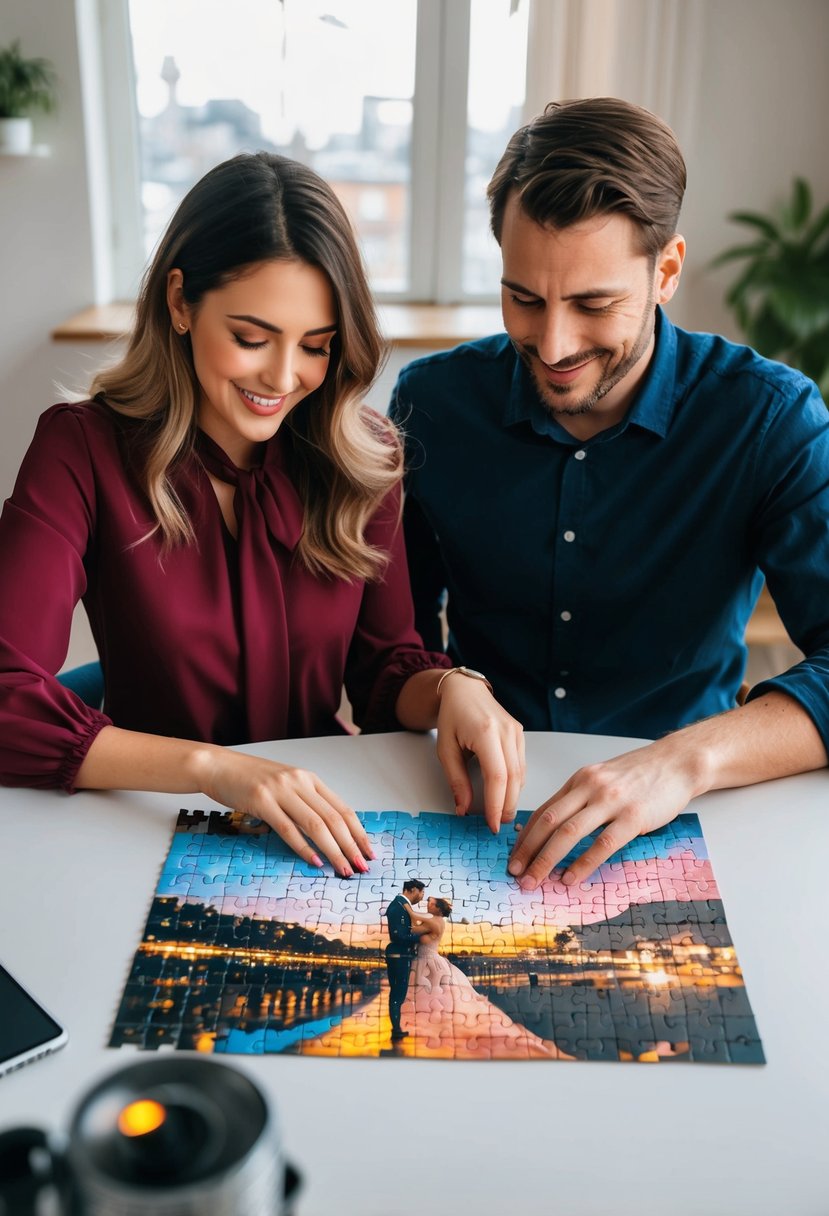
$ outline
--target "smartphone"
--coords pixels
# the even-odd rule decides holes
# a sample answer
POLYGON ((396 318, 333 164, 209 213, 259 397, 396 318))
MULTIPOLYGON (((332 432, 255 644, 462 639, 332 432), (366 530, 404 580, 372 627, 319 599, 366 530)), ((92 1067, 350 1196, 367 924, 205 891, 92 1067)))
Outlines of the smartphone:
POLYGON ((0 1076, 62 1047, 68 1040, 68 1033, 57 1021, 4 967, 0 964, 0 1076))

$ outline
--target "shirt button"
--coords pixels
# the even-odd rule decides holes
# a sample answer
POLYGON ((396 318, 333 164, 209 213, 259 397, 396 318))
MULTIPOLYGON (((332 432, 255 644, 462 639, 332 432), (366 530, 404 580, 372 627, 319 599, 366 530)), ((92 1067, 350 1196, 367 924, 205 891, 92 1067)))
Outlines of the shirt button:
POLYGON ((563 539, 567 542, 571 542, 575 540, 575 534, 572 530, 568 530, 563 533, 563 539))
POLYGON ((562 687, 558 687, 554 690, 554 694, 557 699, 562 699, 566 697, 566 690, 562 687))
POLYGON ((561 612, 560 616, 563 621, 570 621, 572 618, 572 613, 566 610, 561 612))
POLYGON ((581 449, 574 452, 574 458, 580 461, 586 459, 586 451, 581 449))

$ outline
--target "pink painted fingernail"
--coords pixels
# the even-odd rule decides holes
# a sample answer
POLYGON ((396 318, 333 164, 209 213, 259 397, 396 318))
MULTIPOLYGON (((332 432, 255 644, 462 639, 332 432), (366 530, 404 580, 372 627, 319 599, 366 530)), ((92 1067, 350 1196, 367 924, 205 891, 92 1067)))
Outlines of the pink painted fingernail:
POLYGON ((352 861, 355 869, 362 873, 367 873, 369 868, 365 860, 358 854, 353 857, 352 861))
POLYGON ((347 865, 343 865, 340 871, 343 877, 348 878, 353 877, 353 870, 347 865))
POLYGON ((364 851, 367 855, 370 860, 376 860, 376 854, 370 846, 366 846, 364 851))
POLYGON ((321 868, 324 864, 322 860, 316 853, 312 854, 310 859, 311 863, 317 867, 321 868))

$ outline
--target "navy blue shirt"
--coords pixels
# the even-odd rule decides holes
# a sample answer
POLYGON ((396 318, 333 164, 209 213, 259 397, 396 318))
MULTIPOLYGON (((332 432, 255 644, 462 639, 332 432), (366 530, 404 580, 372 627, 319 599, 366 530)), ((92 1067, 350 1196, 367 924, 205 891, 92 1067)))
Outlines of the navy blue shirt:
POLYGON ((829 749, 829 414, 815 385, 803 375, 714 335, 683 332, 658 310, 655 353, 633 404, 623 421, 583 442, 570 435, 544 406, 505 333, 417 360, 400 373, 390 413, 407 435, 406 533, 418 628, 431 649, 441 645, 437 612, 448 588, 449 650, 455 660, 485 672, 503 705, 529 729, 571 731, 652 738, 734 706, 746 663, 745 629, 765 577, 787 630, 807 658, 782 675, 752 689, 752 697, 775 687, 789 694, 810 714, 829 749))

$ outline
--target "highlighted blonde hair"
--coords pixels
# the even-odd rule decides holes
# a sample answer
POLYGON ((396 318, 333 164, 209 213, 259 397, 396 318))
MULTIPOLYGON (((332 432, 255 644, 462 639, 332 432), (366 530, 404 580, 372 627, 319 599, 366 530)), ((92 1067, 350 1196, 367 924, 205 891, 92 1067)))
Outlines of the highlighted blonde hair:
POLYGON ((325 381, 287 416, 284 425, 291 433, 291 475, 304 503, 305 519, 297 556, 313 573, 349 579, 378 578, 388 556, 365 541, 365 527, 381 501, 402 475, 402 451, 395 429, 361 403, 382 362, 383 345, 359 249, 348 219, 332 189, 311 169, 287 158, 262 152, 238 156, 214 168, 191 189, 177 210, 142 280, 134 325, 124 359, 95 378, 90 390, 120 414, 144 422, 135 440, 137 474, 149 500, 166 548, 194 542, 193 528, 170 478, 176 466, 193 454, 200 389, 193 365, 189 335, 174 332, 167 303, 167 282, 170 269, 182 270, 184 301, 196 312, 204 295, 272 260, 298 260, 321 269, 331 284, 337 311, 337 326, 325 381))

